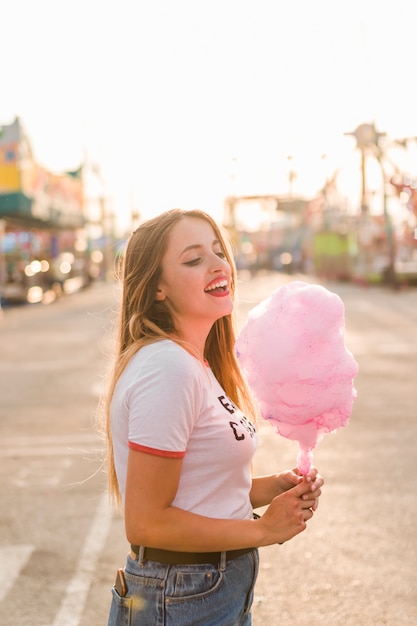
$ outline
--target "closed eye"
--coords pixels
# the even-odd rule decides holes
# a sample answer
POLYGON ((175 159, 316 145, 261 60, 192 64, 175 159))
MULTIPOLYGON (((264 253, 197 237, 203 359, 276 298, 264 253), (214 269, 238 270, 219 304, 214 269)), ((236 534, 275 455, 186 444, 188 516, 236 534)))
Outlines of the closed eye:
POLYGON ((197 258, 191 260, 184 263, 184 265, 189 266, 195 266, 199 264, 201 260, 201 257, 197 257, 197 258))
MULTIPOLYGON (((197 266, 202 261, 202 257, 197 257, 195 258, 190 260, 183 263, 184 265, 189 266, 197 266)), ((214 253, 221 259, 224 260, 226 259, 226 255, 223 251, 219 251, 214 253)))

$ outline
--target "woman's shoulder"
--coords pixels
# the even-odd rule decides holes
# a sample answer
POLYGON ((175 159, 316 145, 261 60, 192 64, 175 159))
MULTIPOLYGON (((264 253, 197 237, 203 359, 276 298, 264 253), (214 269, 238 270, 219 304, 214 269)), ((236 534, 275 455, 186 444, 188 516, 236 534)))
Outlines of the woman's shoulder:
POLYGON ((140 389, 142 394, 144 389, 150 390, 163 383, 163 390, 171 389, 173 391, 181 389, 184 395, 184 389, 193 394, 204 388, 205 367, 200 361, 175 342, 170 340, 161 340, 142 347, 131 359, 118 381, 118 390, 128 390, 132 391, 140 389))
POLYGON ((191 372, 199 369, 199 360, 173 340, 163 339, 158 341, 148 344, 139 349, 137 353, 133 356, 129 365, 134 368, 139 367, 155 367, 159 369, 191 372))

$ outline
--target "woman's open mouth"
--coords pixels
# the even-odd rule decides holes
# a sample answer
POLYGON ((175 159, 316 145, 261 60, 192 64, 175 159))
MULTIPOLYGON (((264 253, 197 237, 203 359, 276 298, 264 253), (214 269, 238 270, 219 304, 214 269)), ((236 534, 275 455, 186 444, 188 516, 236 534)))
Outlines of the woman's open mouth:
POLYGON ((209 293, 210 295, 217 296, 221 296, 225 295, 229 293, 227 280, 223 279, 219 279, 221 280, 214 281, 208 285, 205 289, 205 293, 209 293))

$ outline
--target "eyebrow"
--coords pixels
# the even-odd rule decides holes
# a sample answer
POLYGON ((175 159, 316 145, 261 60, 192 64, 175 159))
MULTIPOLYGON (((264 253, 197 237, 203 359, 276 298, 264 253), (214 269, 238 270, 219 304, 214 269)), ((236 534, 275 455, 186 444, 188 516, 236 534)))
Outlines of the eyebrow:
MULTIPOLYGON (((191 244, 182 250, 179 256, 180 257, 185 253, 191 250, 200 249, 204 247, 203 244, 191 244)), ((214 245, 220 244, 220 241, 218 239, 214 239, 212 243, 212 246, 216 246, 214 245)))

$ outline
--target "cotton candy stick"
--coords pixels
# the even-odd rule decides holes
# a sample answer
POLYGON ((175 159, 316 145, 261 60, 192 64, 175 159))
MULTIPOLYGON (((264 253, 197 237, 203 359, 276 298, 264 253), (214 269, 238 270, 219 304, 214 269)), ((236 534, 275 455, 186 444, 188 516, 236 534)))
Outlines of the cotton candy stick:
POLYGON ((274 291, 271 296, 257 305, 249 314, 236 342, 236 351, 238 359, 264 419, 269 420, 278 434, 298 442, 297 466, 301 474, 308 474, 313 460, 313 451, 325 434, 333 432, 348 423, 356 393, 353 382, 358 370, 358 366, 351 352, 346 348, 344 338, 345 324, 343 303, 340 297, 322 286, 299 281, 294 281, 274 291))

